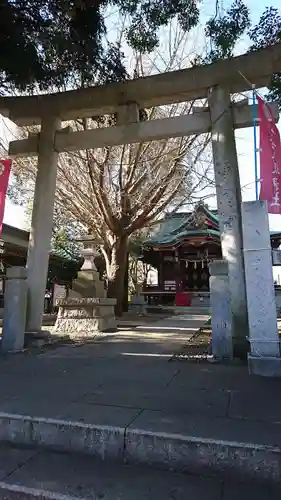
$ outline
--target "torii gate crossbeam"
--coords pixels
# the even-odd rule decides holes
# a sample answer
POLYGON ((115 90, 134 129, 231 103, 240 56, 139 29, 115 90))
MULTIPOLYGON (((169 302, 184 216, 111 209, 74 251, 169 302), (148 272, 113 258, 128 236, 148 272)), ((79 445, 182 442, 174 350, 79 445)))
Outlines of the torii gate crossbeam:
POLYGON ((281 71, 281 43, 236 57, 207 65, 169 72, 128 81, 89 88, 38 96, 8 97, 0 97, 0 113, 20 125, 40 124, 43 115, 55 115, 63 121, 77 118, 101 115, 116 112, 119 107, 131 103, 138 103, 139 107, 147 108, 174 103, 185 102, 208 97, 209 89, 217 85, 227 87, 231 93, 244 92, 251 89, 251 84, 255 84, 256 88, 268 85, 273 74, 281 71))
MULTIPOLYGON (((63 128, 56 132, 54 140, 54 148, 57 153, 87 149, 102 148, 108 146, 114 146, 126 144, 146 142, 178 137, 203 134, 211 131, 211 120, 208 108, 203 107, 195 109, 197 110, 190 114, 161 119, 150 120, 143 122, 128 123, 121 125, 91 129, 84 131, 72 132, 69 127, 63 128)), ((39 134, 33 134, 26 139, 11 141, 9 148, 9 154, 14 157, 34 156, 38 155, 39 134)), ((233 107, 233 119, 234 127, 238 129, 252 126, 252 111, 251 107, 243 101, 233 107)), ((276 119, 278 119, 278 106, 274 103, 269 103, 272 115, 276 119)))

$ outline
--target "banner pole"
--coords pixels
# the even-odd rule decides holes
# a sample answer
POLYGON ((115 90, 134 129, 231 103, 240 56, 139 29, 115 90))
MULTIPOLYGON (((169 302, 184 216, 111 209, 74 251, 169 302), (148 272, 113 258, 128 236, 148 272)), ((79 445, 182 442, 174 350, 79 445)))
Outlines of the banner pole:
POLYGON ((258 158, 257 153, 258 155, 257 142, 257 125, 258 115, 257 108, 256 93, 254 85, 253 84, 253 89, 252 93, 253 101, 252 109, 253 119, 254 144, 254 157, 255 187, 255 197, 257 201, 259 198, 258 186, 259 182, 258 177, 258 158))

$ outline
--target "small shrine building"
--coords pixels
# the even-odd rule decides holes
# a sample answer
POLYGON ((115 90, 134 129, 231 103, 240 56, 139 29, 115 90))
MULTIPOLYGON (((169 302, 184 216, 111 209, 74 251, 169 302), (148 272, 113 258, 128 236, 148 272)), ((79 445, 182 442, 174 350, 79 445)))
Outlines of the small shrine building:
MULTIPOLYGON (((29 232, 3 223, 0 247, 0 317, 4 304, 5 278, 7 268, 13 266, 26 266, 29 238, 29 232)), ((71 288, 72 282, 77 276, 77 272, 81 267, 83 260, 80 256, 70 253, 63 248, 61 249, 56 248, 50 252, 49 261, 48 274, 46 284, 46 291, 50 296, 50 301, 52 301, 55 285, 64 286, 71 288)))

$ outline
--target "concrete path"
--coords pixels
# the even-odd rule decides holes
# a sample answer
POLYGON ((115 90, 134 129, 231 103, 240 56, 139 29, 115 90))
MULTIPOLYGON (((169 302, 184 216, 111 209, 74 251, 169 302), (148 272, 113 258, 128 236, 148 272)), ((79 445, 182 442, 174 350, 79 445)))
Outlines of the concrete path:
MULTIPOLYGON (((149 325, 143 325, 136 328, 137 331, 146 332, 153 332, 161 334, 168 334, 169 338, 172 338, 171 334, 178 334, 179 338, 183 338, 183 340, 187 340, 193 336, 206 322, 209 319, 210 315, 204 314, 191 314, 187 313, 185 314, 179 314, 175 316, 169 317, 156 322, 149 325)), ((175 335, 173 338, 176 339, 175 335)))
POLYGON ((149 325, 144 329, 124 330, 84 345, 70 345, 45 351, 2 357, 0 363, 0 441, 51 447, 64 451, 84 452, 100 458, 155 465, 206 476, 213 474, 235 478, 270 481, 281 484, 281 417, 280 380, 249 377, 246 366, 229 366, 171 360, 171 356, 186 343, 200 322, 206 319, 198 317, 176 318, 176 324, 170 319, 149 325))
POLYGON ((267 498, 271 500, 279 500, 281 490, 259 484, 235 483, 212 478, 201 478, 197 476, 153 469, 138 465, 121 464, 110 462, 102 462, 92 458, 44 451, 38 452, 38 449, 24 449, 1 446, 0 451, 0 498, 19 500, 35 499, 72 500, 76 499, 107 500, 234 500, 263 500, 267 498))

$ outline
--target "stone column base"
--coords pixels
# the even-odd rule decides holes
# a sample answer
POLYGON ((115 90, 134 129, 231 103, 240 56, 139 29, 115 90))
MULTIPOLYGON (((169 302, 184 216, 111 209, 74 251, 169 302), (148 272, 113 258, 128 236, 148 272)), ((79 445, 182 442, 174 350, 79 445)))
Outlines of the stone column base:
POLYGON ((24 346, 24 339, 26 318, 27 298, 27 284, 26 280, 27 276, 27 269, 22 267, 11 267, 7 269, 6 279, 5 300, 2 337, 1 348, 2 352, 17 352, 22 350, 24 346))
POLYGON ((271 377, 281 377, 281 357, 257 356, 248 353, 248 366, 249 374, 253 375, 257 375, 271 377))
POLYGON ((58 301, 59 310, 54 330, 59 333, 66 333, 72 336, 88 336, 95 335, 99 332, 116 331, 116 321, 114 311, 114 307, 116 303, 116 299, 102 298, 70 298, 58 301))

